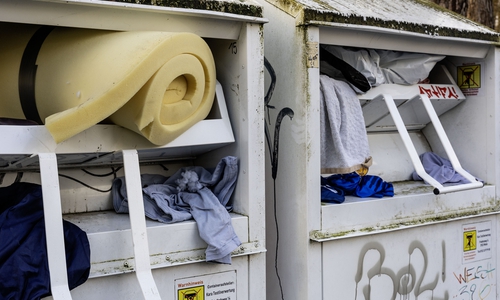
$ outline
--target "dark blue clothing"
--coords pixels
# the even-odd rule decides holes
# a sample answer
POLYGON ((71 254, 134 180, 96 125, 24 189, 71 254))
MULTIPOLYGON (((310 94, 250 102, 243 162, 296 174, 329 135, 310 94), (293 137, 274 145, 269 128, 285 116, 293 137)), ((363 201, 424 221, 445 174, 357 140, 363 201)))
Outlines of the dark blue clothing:
POLYGON ((337 189, 329 185, 326 178, 322 177, 321 178, 321 200, 322 202, 331 203, 343 203, 345 200, 345 195, 343 190, 339 189, 337 189))
MULTIPOLYGON (((15 183, 10 186, 0 188, 0 299, 11 300, 30 300, 39 299, 51 295, 50 288, 50 281, 47 257, 45 228, 43 210, 42 190, 40 185, 29 183, 15 183)), ((68 279, 69 288, 72 289, 84 283, 88 278, 90 270, 90 247, 86 233, 70 222, 63 221, 68 279)))
POLYGON ((344 202, 344 195, 353 195, 361 198, 372 197, 381 198, 386 196, 390 197, 394 196, 394 191, 392 183, 386 182, 377 176, 369 175, 361 176, 355 172, 347 174, 335 174, 325 178, 321 177, 321 193, 323 202, 338 203, 344 202))

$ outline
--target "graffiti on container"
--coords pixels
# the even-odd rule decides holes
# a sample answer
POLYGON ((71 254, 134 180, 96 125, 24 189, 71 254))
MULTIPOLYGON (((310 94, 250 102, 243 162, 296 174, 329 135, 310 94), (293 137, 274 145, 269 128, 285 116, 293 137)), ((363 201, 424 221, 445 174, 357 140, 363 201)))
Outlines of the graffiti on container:
POLYGON ((459 285, 458 291, 456 293, 453 297, 453 299, 462 300, 474 300, 495 299, 495 295, 496 285, 494 275, 495 268, 488 262, 479 262, 476 264, 467 266, 458 272, 453 272, 454 277, 457 281, 459 285))
MULTIPOLYGON (((287 116, 292 119, 294 115, 294 111, 286 106, 280 110, 277 116, 275 124, 274 133, 274 139, 271 143, 271 138, 267 123, 265 123, 265 134, 267 143, 271 157, 272 175, 273 180, 275 180, 277 175, 278 165, 279 141, 279 134, 282 122, 284 117, 287 116)), ((274 109, 274 106, 270 105, 270 101, 275 87, 276 81, 276 74, 274 70, 268 60, 264 57, 264 64, 270 75, 271 79, 271 83, 267 92, 264 99, 265 101, 265 106, 269 116, 269 109, 274 109)))
POLYGON ((437 288, 445 281, 445 242, 442 240, 442 265, 436 269, 428 270, 429 256, 422 242, 418 241, 412 241, 408 248, 408 258, 397 271, 384 265, 386 261, 386 251, 383 245, 377 242, 368 243, 362 250, 359 257, 357 270, 355 280, 356 283, 355 300, 382 299, 424 299, 428 299, 439 300, 450 299, 448 292, 437 288))
POLYGON ((449 99, 453 98, 458 99, 459 97, 453 86, 449 86, 429 85, 419 85, 419 90, 420 94, 425 95, 426 95, 431 99, 449 99))
MULTIPOLYGON (((281 124, 284 118, 287 117, 291 120, 294 116, 294 111, 288 107, 283 107, 278 113, 274 127, 274 137, 272 143, 270 132, 268 126, 268 121, 265 122, 265 135, 270 157, 272 173, 272 178, 274 182, 274 196, 273 200, 274 208, 274 215, 276 227, 276 246, 275 271, 279 286, 280 289, 281 299, 284 299, 284 294, 278 267, 279 232, 278 221, 276 209, 277 200, 276 197, 276 188, 275 188, 278 169, 279 138, 281 124)), ((270 102, 276 83, 276 74, 269 61, 264 57, 264 66, 268 71, 271 78, 271 82, 264 99, 265 108, 269 119, 269 110, 275 108, 270 102)))

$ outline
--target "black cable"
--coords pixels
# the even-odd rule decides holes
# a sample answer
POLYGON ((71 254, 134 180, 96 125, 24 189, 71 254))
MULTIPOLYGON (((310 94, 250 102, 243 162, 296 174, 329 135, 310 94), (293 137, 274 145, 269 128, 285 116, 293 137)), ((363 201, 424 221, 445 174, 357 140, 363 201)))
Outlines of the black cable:
MULTIPOLYGON (((66 175, 59 173, 58 175, 61 177, 74 181, 88 188, 98 192, 105 193, 110 192, 112 189, 112 185, 109 189, 105 190, 100 189, 92 186, 80 180, 68 175, 66 175)), ((80 170, 92 176, 99 177, 104 177, 112 175, 115 180, 117 171, 121 169, 123 167, 119 167, 117 168, 111 167, 112 171, 108 173, 104 174, 96 174, 91 172, 84 169, 80 170)), ((18 171, 17 176, 15 182, 17 182, 21 180, 23 173, 18 171)), ((39 170, 35 172, 39 173, 39 170)))
POLYGON ((106 193, 111 191, 112 190, 112 186, 107 190, 102 190, 89 185, 73 177, 67 175, 61 174, 59 174, 59 176, 67 179, 72 180, 86 187, 99 192, 106 193))
POLYGON ((112 167, 112 171, 108 173, 102 174, 96 174, 89 171, 85 169, 81 169, 83 172, 89 175, 97 177, 106 177, 112 175, 116 178, 116 173, 123 167, 119 167, 115 169, 116 168, 112 167))
POLYGON ((275 253, 276 251, 275 258, 275 270, 278 281, 279 286, 281 295, 281 299, 284 300, 284 295, 281 280, 278 269, 278 260, 279 240, 279 231, 277 214, 276 205, 277 207, 276 194, 276 181, 274 178, 274 187, 273 185, 274 191, 274 215, 276 231, 276 242, 275 253))
MULTIPOLYGON (((98 192, 105 193, 110 192, 112 189, 112 185, 109 189, 105 190, 100 189, 92 186, 80 180, 68 175, 60 174, 61 173, 57 174, 61 177, 74 181, 90 189, 94 190, 98 192)), ((93 173, 85 169, 80 169, 80 170, 89 175, 97 177, 106 177, 112 175, 113 175, 113 179, 116 179, 117 175, 116 177, 117 172, 123 167, 119 167, 117 168, 111 167, 112 171, 104 174, 99 174, 93 173)), ((22 172, 18 172, 17 175, 15 182, 19 182, 24 174, 22 172)), ((164 170, 168 170, 169 169, 162 165, 160 165, 164 170)))
MULTIPOLYGON (((84 186, 93 190, 104 193, 110 192, 112 189, 112 185, 109 189, 105 190, 102 190, 89 185, 73 177, 67 175, 61 174, 58 175, 61 176, 61 177, 72 180, 83 185, 84 186)), ((117 168, 111 167, 112 171, 108 173, 102 174, 96 174, 89 171, 85 169, 80 170, 89 175, 97 177, 106 177, 112 175, 114 180, 116 177, 116 173, 123 167, 119 167, 117 168)))

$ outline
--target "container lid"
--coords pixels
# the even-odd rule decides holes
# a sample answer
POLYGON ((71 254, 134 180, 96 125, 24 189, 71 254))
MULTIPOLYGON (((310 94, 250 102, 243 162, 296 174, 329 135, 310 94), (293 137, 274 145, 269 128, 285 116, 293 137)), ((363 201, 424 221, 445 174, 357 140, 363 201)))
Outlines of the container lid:
POLYGON ((450 11, 438 5, 426 0, 379 0, 365 1, 355 0, 351 1, 339 0, 266 0, 279 7, 291 15, 297 17, 299 25, 317 24, 328 26, 348 26, 353 25, 392 30, 402 32, 415 33, 437 37, 443 37, 460 38, 480 40, 494 43, 499 41, 499 34, 490 28, 476 23, 456 13, 450 11))
POLYGON ((165 7, 183 9, 191 9, 205 11, 209 11, 246 16, 261 18, 262 16, 262 7, 256 2, 252 0, 208 0, 204 1, 194 0, 190 1, 180 0, 168 0, 162 1, 140 0, 133 1, 127 0, 103 0, 99 1, 91 0, 78 0, 77 2, 87 2, 94 3, 99 2, 103 4, 111 2, 115 2, 120 6, 120 2, 130 8, 131 1, 136 6, 141 5, 139 6, 147 7, 147 6, 160 8, 165 7))

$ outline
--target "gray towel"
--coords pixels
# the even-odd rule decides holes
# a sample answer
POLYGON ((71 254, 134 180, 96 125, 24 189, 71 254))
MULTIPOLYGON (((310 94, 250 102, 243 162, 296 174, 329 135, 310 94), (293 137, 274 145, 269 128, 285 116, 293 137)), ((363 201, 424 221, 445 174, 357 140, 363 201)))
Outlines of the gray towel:
POLYGON ((333 79, 326 75, 320 75, 320 103, 321 115, 320 119, 321 125, 321 173, 326 174, 341 174, 350 173, 364 167, 369 167, 371 164, 371 160, 366 130, 360 102, 355 93, 348 83, 333 79))

